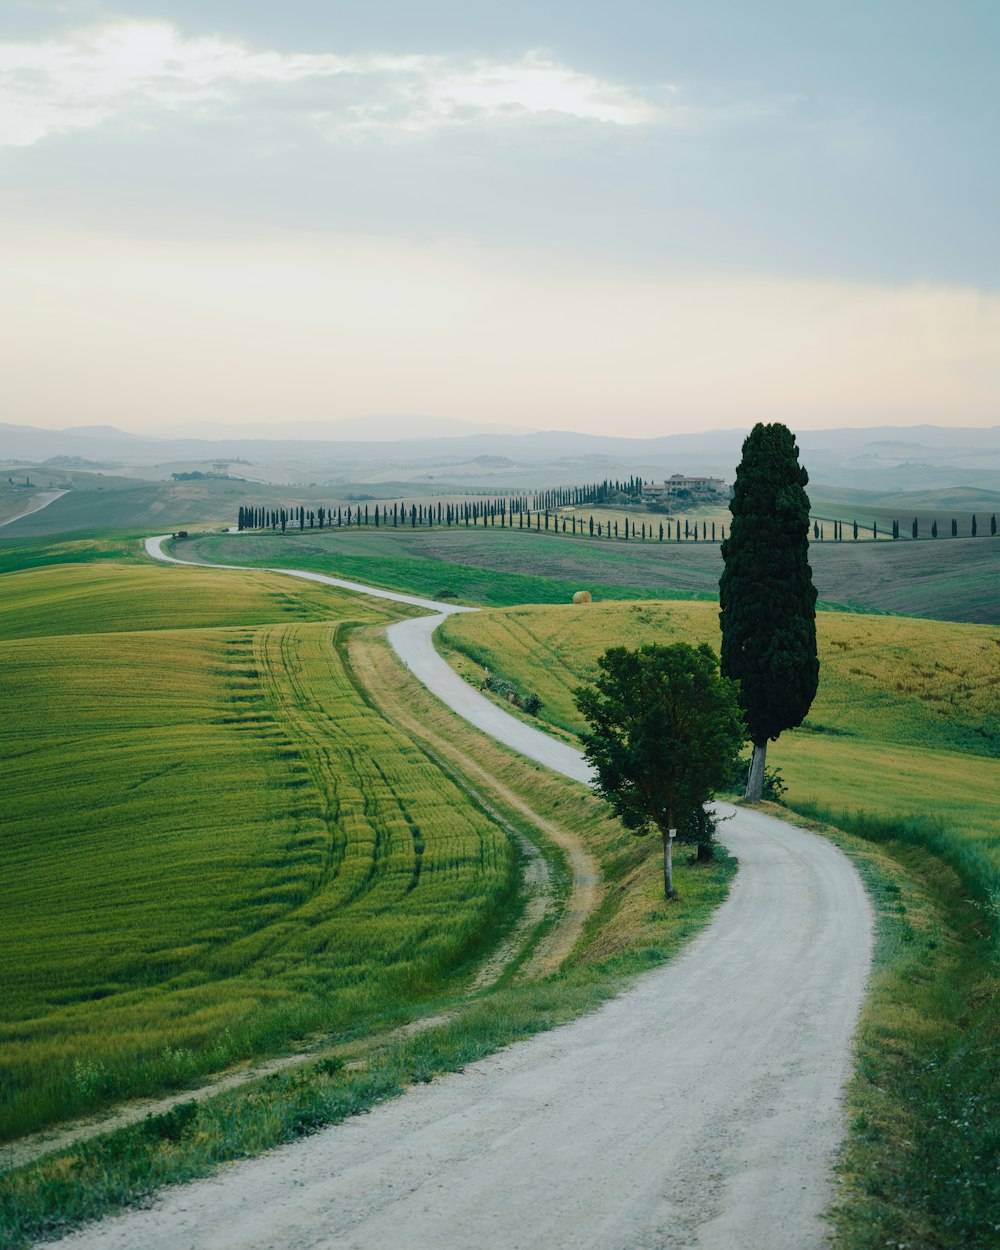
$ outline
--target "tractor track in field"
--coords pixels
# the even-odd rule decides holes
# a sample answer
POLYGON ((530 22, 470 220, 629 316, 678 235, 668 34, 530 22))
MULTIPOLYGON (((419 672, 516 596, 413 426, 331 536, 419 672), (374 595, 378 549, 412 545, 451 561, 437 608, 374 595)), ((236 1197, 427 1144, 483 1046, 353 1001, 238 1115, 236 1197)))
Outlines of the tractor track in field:
MULTIPOLYGON (((851 1042, 871 959, 871 911, 859 877, 845 856, 821 838, 749 809, 728 810, 723 839, 741 862, 734 888, 709 925, 673 962, 648 974, 598 1011, 405 1094, 365 1115, 161 1197, 149 1207, 85 1229, 60 1244, 80 1250, 278 1250, 783 1250, 820 1250, 827 1240, 823 1214, 831 1195, 833 1162, 844 1131, 841 1092, 850 1067, 851 1042)), ((445 666, 430 642, 434 619, 420 618, 390 627, 389 641, 413 673, 454 710, 523 754, 584 782, 587 769, 579 754, 490 705, 445 666)), ((400 596, 432 611, 439 605, 400 596)), ((344 583, 307 573, 308 580, 344 583)))

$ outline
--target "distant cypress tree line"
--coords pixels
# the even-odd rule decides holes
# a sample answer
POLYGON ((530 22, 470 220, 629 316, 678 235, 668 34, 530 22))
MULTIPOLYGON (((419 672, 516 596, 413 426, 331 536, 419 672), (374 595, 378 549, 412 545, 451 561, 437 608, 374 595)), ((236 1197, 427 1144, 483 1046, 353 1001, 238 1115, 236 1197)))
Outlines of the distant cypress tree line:
MULTIPOLYGON (((937 539, 939 535, 939 528, 937 519, 931 520, 929 532, 925 527, 921 535, 921 524, 918 517, 914 517, 909 526, 911 540, 928 539, 937 539)), ((981 533, 977 514, 971 514, 966 537, 976 537, 981 533)), ((813 541, 824 541, 825 535, 824 524, 814 518, 812 526, 813 541)), ((834 542, 844 542, 844 522, 832 521, 834 542)), ((903 531, 898 519, 893 519, 888 530, 893 540, 899 540, 903 531)), ((855 518, 851 526, 851 540, 857 542, 861 537, 863 528, 855 518)), ((952 537, 960 537, 959 518, 950 518, 950 532, 952 537)), ((996 515, 992 514, 990 518, 989 532, 992 537, 997 535, 996 515)), ((878 522, 874 520, 869 528, 873 539, 878 539, 879 535, 878 522)))
MULTIPOLYGON (((333 505, 308 508, 303 505, 279 507, 244 504, 238 508, 237 527, 240 531, 263 530, 286 532, 290 528, 302 531, 357 527, 394 528, 506 528, 610 540, 652 542, 677 541, 708 541, 709 523, 692 522, 678 518, 658 521, 624 517, 612 520, 561 514, 559 509, 641 502, 643 479, 634 476, 623 480, 609 479, 588 486, 551 488, 532 494, 412 503, 401 501, 333 505)), ((711 523, 711 542, 724 540, 726 527, 711 523)))
MULTIPOLYGON (((412 528, 518 528, 584 537, 623 541, 721 542, 726 538, 726 526, 678 517, 655 523, 652 518, 639 521, 626 517, 610 520, 560 514, 560 509, 641 502, 643 479, 635 477, 622 480, 607 479, 587 486, 554 488, 528 494, 445 501, 341 504, 311 508, 301 505, 278 507, 247 504, 238 506, 237 529, 278 531, 356 527, 412 528)), ((812 519, 812 541, 826 542, 825 522, 812 519)), ((845 542, 844 522, 832 520, 832 541, 845 542)), ((911 540, 921 540, 920 518, 914 517, 909 527, 911 540)), ((972 514, 967 534, 976 538, 980 532, 977 515, 972 514)), ((863 530, 856 518, 851 524, 851 540, 858 542, 863 530)), ((893 541, 901 537, 900 521, 893 520, 889 528, 893 541)), ((950 519, 951 537, 960 537, 958 517, 950 519)), ((989 536, 997 536, 997 516, 990 515, 989 536)), ((929 527, 929 538, 938 539, 939 529, 936 518, 929 527)), ((878 521, 871 522, 872 539, 879 538, 878 521)), ((926 527, 922 539, 928 540, 926 527)))

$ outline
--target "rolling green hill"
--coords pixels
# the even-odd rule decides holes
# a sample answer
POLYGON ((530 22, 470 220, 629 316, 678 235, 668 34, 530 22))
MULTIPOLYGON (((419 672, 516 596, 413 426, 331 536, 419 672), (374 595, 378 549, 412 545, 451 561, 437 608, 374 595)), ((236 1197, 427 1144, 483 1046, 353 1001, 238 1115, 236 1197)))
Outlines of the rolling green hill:
POLYGON ((1000 492, 978 487, 953 487, 941 489, 899 492, 890 494, 811 485, 809 490, 813 516, 843 521, 847 526, 856 520, 870 538, 872 524, 876 523, 881 533, 890 532, 893 520, 899 521, 901 540, 912 540, 912 520, 918 520, 918 537, 930 538, 932 522, 937 521, 940 541, 951 536, 951 519, 957 520, 959 537, 970 537, 972 516, 977 516, 977 528, 980 535, 989 533, 991 516, 1000 513, 1000 492))
MULTIPOLYGON (((203 536, 183 544, 183 558, 264 566, 295 566, 433 596, 446 592, 466 602, 495 606, 523 603, 567 603, 576 590, 587 589, 598 599, 673 598, 716 599, 721 562, 718 546, 709 542, 620 542, 489 527, 461 529, 361 529, 203 536)), ((1000 623, 1000 536, 934 542, 812 543, 810 557, 821 602, 860 611, 902 613, 946 620, 1000 623)))
MULTIPOLYGON (((783 734, 768 752, 768 765, 780 767, 790 784, 789 801, 812 803, 829 810, 862 809, 880 816, 916 813, 942 820, 955 859, 967 856, 979 863, 979 873, 1000 891, 1000 631, 995 627, 823 612, 817 617, 822 670, 819 691, 804 727, 783 734)), ((450 617, 438 631, 442 645, 453 650, 466 677, 477 683, 483 667, 542 698, 541 718, 572 733, 583 725, 572 699, 572 689, 594 677, 596 657, 611 645, 635 646, 655 641, 719 642, 718 608, 708 603, 609 603, 551 608, 522 607, 450 617)))
POLYGON ((0 580, 0 699, 7 712, 0 727, 4 773, 0 867, 5 884, 0 990, 4 1004, 0 1134, 6 1138, 128 1095, 174 1086, 317 1029, 353 1033, 436 990, 502 933, 516 883, 515 858, 506 834, 413 744, 365 703, 345 668, 340 646, 352 626, 391 619, 407 611, 260 573, 238 578, 213 571, 110 563, 87 567, 58 565, 8 574, 0 580))

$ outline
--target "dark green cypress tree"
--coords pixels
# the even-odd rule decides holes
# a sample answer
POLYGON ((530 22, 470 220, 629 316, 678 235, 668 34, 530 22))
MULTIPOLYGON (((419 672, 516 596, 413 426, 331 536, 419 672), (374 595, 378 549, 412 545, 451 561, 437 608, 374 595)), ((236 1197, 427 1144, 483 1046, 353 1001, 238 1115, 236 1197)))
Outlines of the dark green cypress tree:
POLYGON ((723 675, 740 681, 740 698, 754 752, 745 796, 751 800, 760 799, 768 740, 775 740, 783 730, 799 726, 808 712, 817 689, 819 669, 816 641, 815 606, 817 596, 808 562, 809 528, 808 474, 799 464, 797 446, 790 430, 778 424, 756 425, 744 443, 730 507, 732 518, 729 538, 722 542, 724 569, 720 580, 721 664, 723 675))
POLYGON ((996 515, 995 513, 991 515, 991 536, 995 536, 997 533, 997 524, 996 515))
POLYGON ((977 519, 975 514, 973 514, 971 524, 971 536, 977 536, 977 519))

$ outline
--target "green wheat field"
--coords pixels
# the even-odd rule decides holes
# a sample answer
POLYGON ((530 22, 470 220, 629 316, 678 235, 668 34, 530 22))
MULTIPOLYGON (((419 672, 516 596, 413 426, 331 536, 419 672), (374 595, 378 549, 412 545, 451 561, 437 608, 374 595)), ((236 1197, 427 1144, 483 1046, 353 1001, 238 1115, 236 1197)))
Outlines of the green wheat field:
POLYGON ((315 1030, 359 1030, 452 978, 489 940, 516 887, 516 861, 507 837, 402 734, 368 707, 345 671, 340 644, 351 627, 396 618, 395 609, 268 575, 104 564, 45 567, 6 575, 0 612, 4 838, 0 844, 5 938, 0 953, 2 1135, 7 1138, 131 1094, 150 1093, 315 1030))

